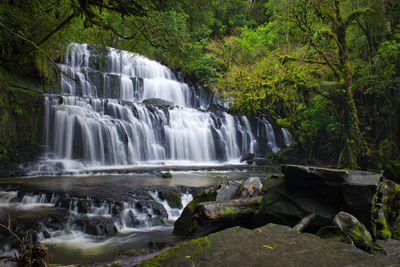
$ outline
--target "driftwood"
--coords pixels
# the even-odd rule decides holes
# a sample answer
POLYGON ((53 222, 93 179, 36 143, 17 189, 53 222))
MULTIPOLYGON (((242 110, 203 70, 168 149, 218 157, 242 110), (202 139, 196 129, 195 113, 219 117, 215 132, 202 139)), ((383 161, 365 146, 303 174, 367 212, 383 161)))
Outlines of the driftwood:
POLYGON ((245 198, 222 201, 204 202, 197 205, 194 213, 193 217, 200 219, 211 220, 222 220, 234 218, 241 216, 246 215, 256 214, 261 203, 262 196, 259 196, 251 198, 245 198))
POLYGON ((311 213, 311 214, 307 216, 300 220, 300 222, 293 227, 292 226, 292 230, 294 230, 300 232, 305 229, 316 216, 316 214, 315 213, 311 213))

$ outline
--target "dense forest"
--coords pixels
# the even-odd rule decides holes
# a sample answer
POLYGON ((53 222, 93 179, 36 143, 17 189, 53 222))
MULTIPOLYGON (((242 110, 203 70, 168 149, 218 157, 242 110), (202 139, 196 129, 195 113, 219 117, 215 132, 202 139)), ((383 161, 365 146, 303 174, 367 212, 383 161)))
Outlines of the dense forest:
POLYGON ((274 160, 279 163, 294 155, 302 158, 305 163, 366 170, 385 171, 388 177, 400 177, 400 4, 397 0, 312 0, 247 0, 166 0, 162 1, 138 0, 5 0, 0 3, 0 67, 1 105, 0 156, 5 159, 12 149, 8 140, 6 107, 18 116, 25 112, 23 108, 15 104, 12 97, 16 90, 35 90, 44 92, 51 90, 52 76, 60 70, 57 66, 68 43, 75 42, 99 44, 135 52, 156 60, 183 74, 189 82, 203 85, 217 91, 227 101, 231 102, 231 112, 249 114, 265 114, 277 124, 290 130, 296 142, 289 148, 275 155, 274 160), (43 86, 37 89, 21 86, 12 79, 18 76, 39 80, 43 86))

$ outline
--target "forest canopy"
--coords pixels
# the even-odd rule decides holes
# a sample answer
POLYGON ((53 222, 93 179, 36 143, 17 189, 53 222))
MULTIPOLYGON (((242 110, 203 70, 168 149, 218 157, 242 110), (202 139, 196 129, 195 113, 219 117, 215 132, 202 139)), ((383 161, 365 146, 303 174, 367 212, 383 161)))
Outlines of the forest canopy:
MULTIPOLYGON (((1 73, 18 71, 45 81, 50 79, 57 62, 61 62, 63 51, 69 42, 91 43, 110 46, 138 53, 159 61, 176 71, 181 71, 189 82, 201 84, 216 91, 231 104, 231 111, 251 115, 265 114, 279 126, 288 128, 295 136, 295 145, 275 156, 277 163, 293 152, 303 156, 305 163, 360 169, 385 170, 388 176, 399 176, 400 168, 400 91, 400 3, 396 0, 316 0, 312 1, 300 0, 225 0, 167 0, 163 1, 133 0, 5 0, 0 3, 0 63, 1 73)), ((2 76, 0 80, 2 87, 12 84, 2 76)))

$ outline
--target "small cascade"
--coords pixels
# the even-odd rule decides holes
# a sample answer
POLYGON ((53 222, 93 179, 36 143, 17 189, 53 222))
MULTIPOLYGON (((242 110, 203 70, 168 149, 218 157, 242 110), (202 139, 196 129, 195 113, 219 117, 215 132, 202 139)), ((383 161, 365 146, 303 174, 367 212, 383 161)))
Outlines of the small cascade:
MULTIPOLYGON (((171 208, 166 200, 160 199, 158 191, 140 191, 137 197, 132 193, 130 199, 122 200, 99 200, 89 197, 74 197, 66 194, 54 193, 40 193, 36 194, 28 192, 8 191, 0 190, 0 211, 10 208, 26 214, 36 213, 38 208, 45 210, 50 214, 55 214, 37 221, 33 221, 29 220, 30 215, 26 216, 28 221, 22 221, 19 223, 28 223, 30 228, 37 230, 37 240, 51 245, 67 243, 73 244, 85 241, 94 244, 99 237, 108 238, 106 242, 111 242, 110 238, 116 234, 128 234, 134 232, 146 232, 165 229, 171 232, 173 223, 180 215, 184 209, 171 208), (58 219, 54 222, 53 217, 58 219)), ((184 191, 181 195, 182 204, 184 208, 193 198, 190 193, 184 191)), ((10 244, 4 244, 0 249, 0 253, 5 255, 12 249, 10 244)))
POLYGON ((278 146, 276 139, 275 132, 271 123, 264 117, 257 119, 257 137, 264 137, 266 141, 266 144, 268 147, 267 151, 278 152, 282 149, 278 146))
POLYGON ((18 191, 0 191, 0 208, 14 208, 20 210, 26 210, 45 207, 54 207, 56 202, 57 202, 58 198, 54 193, 50 197, 44 193, 39 194, 35 194, 31 193, 25 194, 20 199, 19 196, 18 191))
POLYGON ((287 146, 287 147, 291 145, 293 141, 291 133, 285 128, 281 128, 282 134, 283 134, 283 138, 285 146, 287 146))

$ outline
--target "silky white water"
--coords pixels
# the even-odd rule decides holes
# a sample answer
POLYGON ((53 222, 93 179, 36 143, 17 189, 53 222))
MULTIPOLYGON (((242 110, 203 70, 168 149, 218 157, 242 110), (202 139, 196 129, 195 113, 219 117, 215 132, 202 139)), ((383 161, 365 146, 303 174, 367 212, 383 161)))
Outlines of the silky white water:
MULTIPOLYGON (((270 150, 274 152, 279 151, 273 127, 265 117, 256 129, 263 128, 264 135, 253 134, 254 128, 246 116, 231 115, 223 110, 216 97, 200 87, 191 87, 179 80, 173 72, 165 66, 139 55, 111 48, 73 43, 68 46, 63 63, 59 65, 70 77, 61 74, 61 95, 45 95, 44 100, 44 137, 46 151, 40 161, 26 167, 28 175, 54 175, 79 173, 83 171, 122 166, 223 164, 229 162, 238 162, 240 157, 246 153, 270 150), (257 139, 267 139, 267 147, 260 147, 257 139), (212 112, 206 110, 211 106, 220 108, 212 112)), ((287 145, 289 136, 287 131, 283 130, 279 134, 284 136, 285 145, 287 145)))

